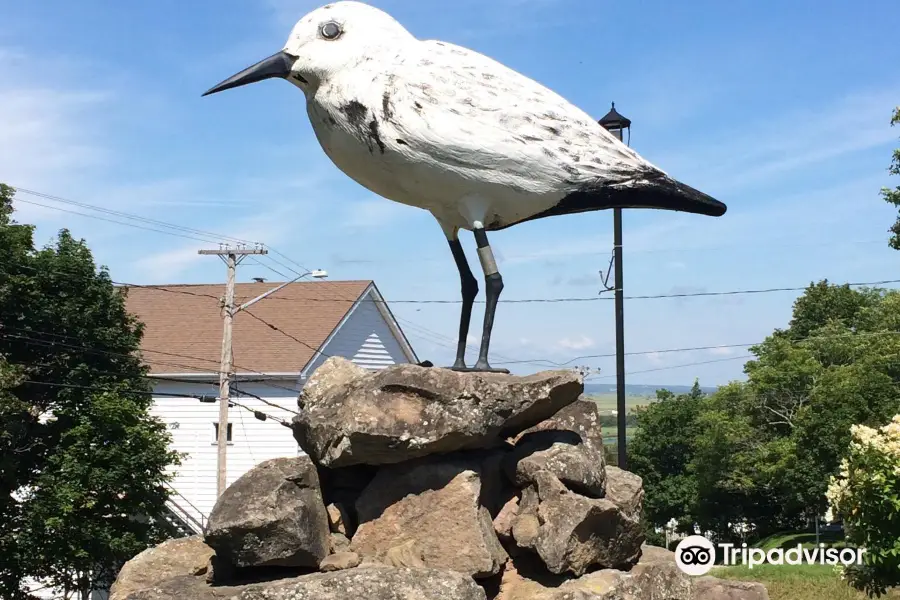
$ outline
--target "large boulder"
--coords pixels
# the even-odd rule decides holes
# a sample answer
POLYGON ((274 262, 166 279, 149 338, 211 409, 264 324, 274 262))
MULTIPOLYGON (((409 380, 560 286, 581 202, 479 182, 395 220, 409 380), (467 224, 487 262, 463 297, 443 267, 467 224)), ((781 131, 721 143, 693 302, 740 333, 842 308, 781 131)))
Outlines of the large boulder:
POLYGON ((499 441, 545 420, 576 400, 583 389, 582 377, 571 371, 550 371, 522 377, 499 374, 462 372, 404 364, 371 373, 341 357, 331 357, 316 370, 308 381, 298 402, 300 414, 293 419, 294 435, 302 449, 319 464, 328 467, 338 467, 364 463, 374 465, 397 463, 432 454, 496 446, 499 441))
POLYGON ((508 478, 517 486, 524 487, 534 482, 536 474, 541 471, 547 471, 553 474, 571 490, 587 496, 599 498, 604 496, 606 489, 606 473, 603 453, 582 442, 580 437, 574 432, 549 430, 530 433, 522 437, 517 443, 514 451, 509 454, 504 462, 504 470, 508 478))
POLYGON ((693 584, 694 588, 692 600, 770 600, 766 587, 760 583, 728 580, 707 576, 694 579, 693 584))
POLYGON ((609 500, 587 498, 569 490, 552 474, 543 470, 535 475, 537 505, 534 509, 534 491, 524 491, 518 515, 512 529, 513 536, 519 546, 534 549, 551 572, 556 574, 569 573, 579 576, 593 568, 628 568, 640 558, 644 537, 639 521, 624 513, 620 507, 609 500), (523 524, 534 523, 535 517, 539 526, 536 533, 527 528, 527 539, 522 534, 523 524))
POLYGON ((485 600, 485 592, 471 578, 457 573, 427 569, 399 569, 388 567, 369 566, 326 573, 319 573, 293 578, 239 586, 208 586, 202 579, 194 577, 178 577, 161 583, 153 587, 130 594, 126 600, 371 600, 485 600))
POLYGON ((478 458, 449 457, 425 459, 382 468, 358 501, 356 506, 360 524, 351 542, 351 549, 363 557, 398 566, 423 566, 451 570, 478 578, 487 577, 498 573, 507 556, 494 531, 491 516, 483 499, 485 488, 482 482, 499 478, 499 470, 487 468, 495 462, 478 458))
POLYGON ((246 473, 230 486, 219 499, 209 517, 205 541, 216 551, 217 557, 236 567, 261 567, 266 566, 315 568, 328 553, 330 544, 330 529, 326 509, 321 495, 316 468, 306 456, 271 459, 261 463, 246 473))
POLYGON ((625 515, 636 520, 640 520, 642 512, 644 494, 642 477, 614 466, 608 465, 606 469, 606 491, 605 498, 617 505, 625 515))
POLYGON ((511 481, 521 488, 533 482, 535 473, 542 470, 550 471, 570 489, 583 495, 599 498, 605 495, 605 461, 599 415, 595 402, 580 399, 563 408, 551 417, 519 434, 515 439, 515 450, 506 459, 504 468, 511 481))
POLYGON ((577 433, 581 442, 602 454, 603 444, 603 437, 600 424, 600 416, 595 402, 580 397, 576 401, 564 407, 553 415, 534 426, 525 430, 516 436, 513 441, 517 442, 522 436, 541 431, 565 431, 577 433))
POLYGON ((538 570, 523 557, 519 557, 505 567, 500 587, 500 592, 495 600, 693 600, 691 580, 677 568, 673 554, 662 549, 645 546, 643 554, 637 564, 629 571, 606 569, 587 574, 577 579, 549 577, 538 570))
POLYGON ((152 548, 148 548, 131 559, 122 567, 110 590, 109 600, 124 600, 131 592, 150 587, 165 580, 180 576, 193 576, 205 574, 214 550, 204 543, 201 535, 182 538, 168 540, 152 548))

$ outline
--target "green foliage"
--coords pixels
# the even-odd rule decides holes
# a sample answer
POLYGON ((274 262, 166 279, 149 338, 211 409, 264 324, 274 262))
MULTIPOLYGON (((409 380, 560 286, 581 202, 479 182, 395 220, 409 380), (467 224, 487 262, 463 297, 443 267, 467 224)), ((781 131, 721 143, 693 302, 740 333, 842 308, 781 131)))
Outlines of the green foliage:
POLYGON ((900 413, 889 424, 878 429, 862 426, 851 427, 852 440, 847 457, 842 460, 839 476, 831 478, 827 494, 832 513, 843 518, 848 539, 854 546, 866 548, 863 565, 844 567, 845 574, 854 585, 874 595, 882 595, 887 587, 900 585, 900 413))
POLYGON ((168 448, 169 437, 163 425, 149 415, 151 399, 145 370, 137 354, 142 326, 125 310, 123 294, 114 287, 105 269, 97 272, 89 249, 63 229, 53 245, 37 250, 32 245, 32 227, 12 221, 12 188, 0 185, 0 310, 0 520, 5 524, 0 533, 0 598, 25 598, 23 577, 41 578, 51 585, 86 597, 92 588, 105 585, 118 565, 164 536, 157 524, 166 502, 166 468, 178 459, 168 448))
MULTIPOLYGON (((887 187, 883 188, 881 192, 884 200, 900 208, 900 186, 896 186, 893 190, 887 187)), ((900 215, 897 220, 891 228, 892 237, 889 240, 889 245, 895 249, 900 249, 900 215)), ((893 153, 892 163, 888 171, 893 175, 900 175, 900 149, 896 149, 893 153)), ((894 111, 891 122, 892 127, 900 122, 900 107, 897 107, 894 111)))
POLYGON ((640 428, 628 447, 629 469, 643 478, 645 492, 644 515, 650 530, 653 526, 662 528, 672 519, 678 521, 681 528, 690 526, 689 518, 696 496, 696 482, 694 476, 688 472, 687 467, 693 456, 693 441, 698 432, 697 420, 705 398, 696 383, 694 390, 687 394, 675 395, 667 390, 658 390, 657 395, 658 401, 634 410, 640 428))
POLYGON ((828 478, 837 473, 840 459, 850 441, 850 425, 884 423, 900 410, 900 292, 835 286, 824 281, 811 285, 795 303, 788 329, 778 330, 750 351, 756 356, 744 366, 748 381, 731 383, 707 398, 695 399, 661 392, 660 401, 639 412, 640 429, 629 448, 629 464, 645 478, 647 519, 658 528, 674 517, 683 527, 695 524, 731 541, 763 537, 778 531, 799 529, 814 516, 824 514, 828 478))

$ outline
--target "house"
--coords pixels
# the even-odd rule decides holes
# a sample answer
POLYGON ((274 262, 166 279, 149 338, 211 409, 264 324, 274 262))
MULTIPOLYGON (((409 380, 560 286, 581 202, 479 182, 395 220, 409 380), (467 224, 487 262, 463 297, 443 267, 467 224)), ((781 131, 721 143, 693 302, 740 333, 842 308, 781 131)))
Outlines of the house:
MULTIPOLYGON (((231 483, 255 465, 267 459, 298 454, 298 448, 290 430, 277 421, 289 422, 297 406, 297 396, 310 374, 330 356, 342 356, 367 369, 379 370, 394 364, 419 361, 373 281, 318 281, 293 283, 236 314, 233 329, 233 383, 228 423, 227 484, 231 483)), ((185 534, 200 533, 216 500, 219 373, 223 327, 220 299, 224 284, 132 287, 127 290, 127 308, 145 324, 141 351, 154 383, 153 413, 168 426, 175 450, 185 454, 172 482, 172 523, 185 534)), ((238 305, 277 287, 278 283, 237 283, 234 297, 238 305)))

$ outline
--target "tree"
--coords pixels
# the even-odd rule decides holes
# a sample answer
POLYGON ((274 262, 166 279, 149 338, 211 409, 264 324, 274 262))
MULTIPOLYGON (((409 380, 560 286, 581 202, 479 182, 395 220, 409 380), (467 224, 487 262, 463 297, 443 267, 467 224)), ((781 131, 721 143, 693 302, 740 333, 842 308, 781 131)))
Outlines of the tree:
POLYGON ((697 382, 690 393, 677 395, 667 390, 657 390, 657 402, 634 410, 639 428, 629 446, 629 468, 643 478, 645 492, 644 517, 650 527, 664 527, 671 519, 675 519, 683 530, 691 526, 690 518, 696 495, 696 480, 687 467, 693 457, 698 418, 704 398, 697 382))
POLYGON ((125 309, 123 292, 115 287, 104 269, 97 271, 88 247, 63 229, 52 245, 36 251, 32 239, 33 227, 12 221, 12 188, 0 185, 0 312, 0 519, 5 525, 0 531, 0 598, 27 598, 23 577, 33 577, 85 599, 92 589, 106 586, 120 563, 165 537, 160 518, 165 510, 167 468, 179 459, 169 448, 169 437, 163 424, 150 416, 151 395, 145 369, 138 355, 142 327, 125 309))
POLYGON ((831 478, 827 496, 833 515, 843 517, 848 540, 858 548, 866 548, 863 564, 844 567, 844 573, 854 585, 874 595, 882 595, 889 586, 900 585, 900 413, 889 424, 878 429, 862 426, 851 427, 852 440, 848 456, 842 460, 839 476, 831 478))
POLYGON ((900 352, 900 292, 871 289, 853 289, 820 282, 809 287, 795 303, 793 318, 787 330, 778 331, 751 350, 758 357, 744 365, 752 395, 746 411, 762 438, 782 438, 791 441, 793 468, 784 474, 795 489, 791 497, 783 500, 784 510, 806 510, 819 515, 825 510, 824 495, 828 478, 837 471, 840 458, 849 440, 850 426, 857 423, 871 425, 887 420, 900 409, 900 367, 896 358, 900 352))
POLYGON ((696 525, 722 539, 758 538, 786 529, 795 529, 826 511, 825 493, 829 477, 838 472, 839 463, 850 440, 850 425, 883 423, 900 410, 900 292, 837 286, 824 281, 810 285, 794 304, 792 319, 786 329, 779 329, 751 350, 755 358, 745 364, 746 382, 733 382, 706 399, 696 392, 676 397, 662 390, 659 402, 638 413, 641 429, 629 449, 634 470, 645 478, 647 515, 652 525, 661 526, 672 517, 680 522, 682 531, 696 525))
MULTIPOLYGON (((900 208, 900 185, 892 189, 886 187, 881 190, 883 198, 888 202, 900 208)), ((892 236, 889 241, 889 244, 892 248, 900 250, 900 215, 890 230, 892 236)), ((894 150, 892 161, 889 171, 892 175, 900 175, 900 148, 894 150)), ((891 122, 892 127, 900 122, 900 107, 897 107, 894 111, 891 122)))

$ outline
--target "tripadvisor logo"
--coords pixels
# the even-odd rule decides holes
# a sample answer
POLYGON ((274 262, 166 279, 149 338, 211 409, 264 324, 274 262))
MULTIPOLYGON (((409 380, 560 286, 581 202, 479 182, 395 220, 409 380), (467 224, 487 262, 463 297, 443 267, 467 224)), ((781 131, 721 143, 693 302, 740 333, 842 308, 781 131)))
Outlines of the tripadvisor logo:
POLYGON ((782 565, 818 564, 833 566, 840 564, 845 566, 862 564, 866 550, 862 548, 826 548, 824 544, 811 548, 804 548, 801 544, 787 549, 777 548, 766 550, 748 547, 746 543, 739 546, 729 543, 722 543, 715 545, 705 537, 695 535, 682 539, 675 550, 676 563, 680 570, 689 575, 695 576, 706 575, 716 563, 717 550, 723 566, 745 565, 750 569, 763 564, 782 565))

